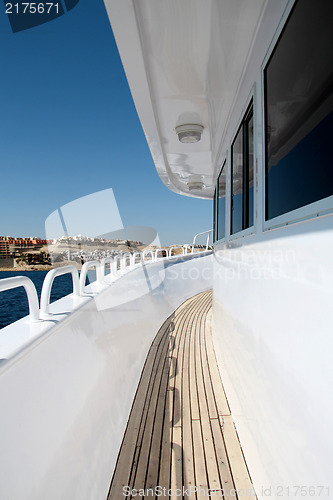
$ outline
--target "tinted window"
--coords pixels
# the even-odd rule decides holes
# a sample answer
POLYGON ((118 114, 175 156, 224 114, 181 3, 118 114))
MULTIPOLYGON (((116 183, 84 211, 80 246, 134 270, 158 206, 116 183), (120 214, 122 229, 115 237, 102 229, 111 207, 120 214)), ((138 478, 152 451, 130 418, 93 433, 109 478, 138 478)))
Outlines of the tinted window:
POLYGON ((217 188, 216 188, 214 193, 213 204, 213 239, 214 243, 218 238, 217 237, 217 188))
POLYGON ((248 144, 247 148, 248 154, 247 153, 248 169, 248 227, 253 226, 254 221, 253 217, 254 211, 254 164, 253 141, 253 115, 251 114, 246 123, 247 132, 246 132, 248 144))
POLYGON ((266 220, 283 214, 329 196, 333 194, 333 177, 332 154, 329 150, 332 134, 333 28, 332 30, 333 4, 332 0, 321 0, 317 2, 310 0, 297 1, 264 71, 265 91, 266 174, 266 220))
POLYGON ((254 170, 253 163, 254 159, 253 152, 253 110, 252 103, 243 119, 242 123, 238 131, 232 146, 232 185, 231 208, 231 233, 234 234, 253 225, 253 204, 254 200, 253 189, 253 174, 254 170))
POLYGON ((218 195, 217 200, 217 239, 221 239, 225 237, 225 217, 226 197, 225 199, 226 193, 226 174, 225 167, 226 163, 224 163, 218 178, 217 191, 218 195))
POLYGON ((232 146, 232 215, 231 234, 241 231, 243 228, 243 156, 243 131, 241 127, 237 134, 237 135, 232 146))

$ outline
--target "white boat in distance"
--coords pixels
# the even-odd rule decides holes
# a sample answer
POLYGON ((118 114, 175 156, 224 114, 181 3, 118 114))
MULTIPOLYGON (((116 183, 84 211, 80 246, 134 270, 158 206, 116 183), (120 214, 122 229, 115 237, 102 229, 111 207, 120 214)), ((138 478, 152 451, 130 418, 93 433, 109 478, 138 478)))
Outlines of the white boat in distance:
POLYGON ((141 497, 194 498, 328 498, 333 495, 332 341, 333 265, 333 167, 328 146, 332 135, 332 32, 333 2, 327 0, 104 0, 135 104, 160 178, 168 188, 179 194, 214 200, 213 250, 176 256, 167 254, 125 255, 123 261, 113 263, 111 278, 104 275, 107 261, 86 265, 98 267, 97 281, 86 287, 73 268, 52 271, 46 280, 44 298, 39 306, 33 286, 26 279, 0 283, 0 290, 13 286, 25 286, 30 300, 30 316, 1 330, 0 399, 1 458, 0 500, 116 499, 141 497), (74 293, 50 305, 49 295, 53 280, 61 272, 72 273, 74 293))

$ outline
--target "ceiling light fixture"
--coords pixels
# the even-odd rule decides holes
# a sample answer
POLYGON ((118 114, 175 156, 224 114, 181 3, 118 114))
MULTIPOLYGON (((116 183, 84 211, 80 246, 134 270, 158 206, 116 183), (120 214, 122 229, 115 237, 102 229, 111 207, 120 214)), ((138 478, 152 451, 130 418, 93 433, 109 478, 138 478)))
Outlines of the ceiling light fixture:
POLYGON ((185 125, 180 125, 175 128, 175 130, 178 136, 179 141, 183 143, 195 143, 199 141, 200 141, 202 133, 204 128, 202 125, 196 124, 183 124, 185 125))
POLYGON ((191 181, 193 182, 188 182, 187 185, 189 189, 189 191, 198 190, 202 190, 204 186, 204 183, 199 181, 191 181))

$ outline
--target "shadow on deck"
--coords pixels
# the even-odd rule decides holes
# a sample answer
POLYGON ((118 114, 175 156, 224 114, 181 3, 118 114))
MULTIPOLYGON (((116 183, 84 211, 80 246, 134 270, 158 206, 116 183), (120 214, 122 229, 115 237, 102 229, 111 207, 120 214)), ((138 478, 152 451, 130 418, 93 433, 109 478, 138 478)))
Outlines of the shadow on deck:
POLYGON ((150 348, 140 380, 109 491, 108 500, 119 500, 123 498, 192 498, 256 498, 248 473, 219 374, 212 342, 210 322, 212 299, 212 291, 207 291, 188 299, 162 325, 150 348))

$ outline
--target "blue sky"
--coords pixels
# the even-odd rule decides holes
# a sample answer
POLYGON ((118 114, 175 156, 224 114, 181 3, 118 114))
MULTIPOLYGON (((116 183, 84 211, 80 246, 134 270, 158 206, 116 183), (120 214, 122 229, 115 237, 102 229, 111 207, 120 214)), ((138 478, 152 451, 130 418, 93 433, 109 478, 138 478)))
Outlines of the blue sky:
POLYGON ((1 136, 1 206, 0 235, 43 236, 45 219, 57 208, 78 198, 103 189, 113 188, 124 226, 151 226, 158 231, 162 244, 190 242, 194 233, 212 228, 212 202, 175 195, 162 184, 155 169, 129 90, 102 0, 80 0, 79 4, 65 15, 39 27, 12 34, 2 2, 0 20, 1 54, 1 136))

